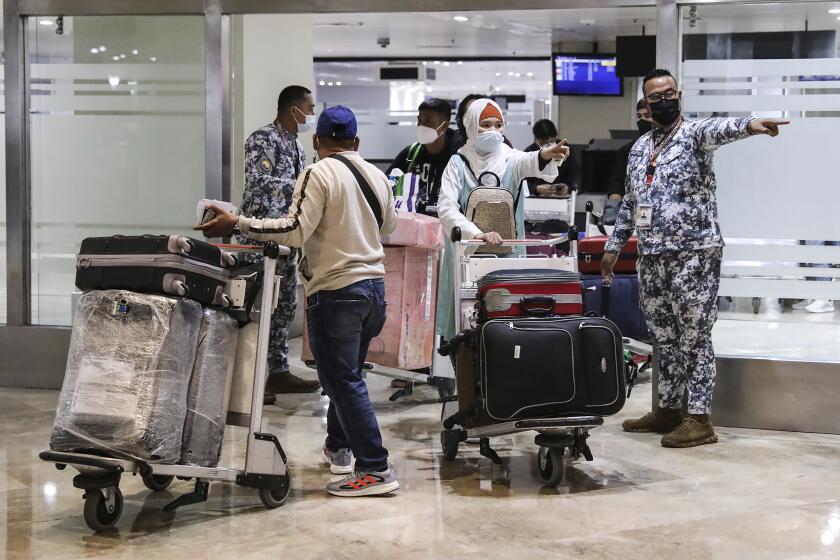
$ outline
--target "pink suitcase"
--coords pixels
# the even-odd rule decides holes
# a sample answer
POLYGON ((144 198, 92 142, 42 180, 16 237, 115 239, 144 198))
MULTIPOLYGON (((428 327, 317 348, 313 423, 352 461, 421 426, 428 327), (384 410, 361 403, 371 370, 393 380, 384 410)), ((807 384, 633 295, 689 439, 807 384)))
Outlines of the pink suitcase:
MULTIPOLYGON (((371 341, 366 361, 388 367, 409 370, 431 367, 434 348, 434 321, 439 250, 414 247, 385 246, 385 293, 388 304, 388 315, 381 334, 371 341)), ((304 329, 302 360, 313 360, 309 346, 306 327, 304 329)))
POLYGON ((398 212, 396 231, 382 238, 383 245, 426 248, 427 249, 442 248, 444 244, 444 235, 438 218, 420 214, 405 212, 398 212))

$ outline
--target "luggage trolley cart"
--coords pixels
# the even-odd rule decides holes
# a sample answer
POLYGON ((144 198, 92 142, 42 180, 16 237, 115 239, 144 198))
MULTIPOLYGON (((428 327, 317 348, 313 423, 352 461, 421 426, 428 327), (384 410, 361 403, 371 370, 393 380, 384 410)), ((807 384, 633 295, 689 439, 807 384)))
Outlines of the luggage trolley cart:
POLYGON ((263 247, 231 247, 235 250, 262 250, 265 256, 254 384, 251 402, 249 435, 247 441, 245 466, 243 470, 223 466, 203 467, 189 465, 148 463, 134 458, 65 452, 43 451, 39 456, 42 460, 55 463, 57 469, 64 470, 69 464, 80 473, 72 479, 75 487, 84 490, 84 517, 87 524, 93 531, 102 531, 114 526, 122 515, 123 499, 119 484, 123 473, 140 474, 146 487, 153 491, 165 490, 175 478, 195 481, 194 492, 180 496, 164 507, 167 512, 182 506, 206 501, 211 481, 233 482, 241 486, 257 489, 264 505, 269 508, 279 507, 285 502, 290 490, 290 477, 286 456, 275 434, 261 432, 262 412, 271 316, 279 296, 279 284, 275 277, 278 259, 288 257, 290 250, 270 241, 263 247))
MULTIPOLYGON (((565 417, 516 420, 472 428, 466 428, 458 425, 458 415, 446 415, 446 400, 443 405, 443 430, 440 437, 445 459, 452 460, 456 457, 460 443, 470 439, 479 439, 480 454, 499 464, 503 461, 490 445, 488 438, 528 431, 536 431, 535 444, 540 447, 537 458, 540 475, 547 485, 555 485, 563 479, 566 458, 565 449, 569 450, 568 458, 576 460, 583 456, 588 462, 594 458, 586 441, 590 430, 602 426, 604 421, 600 416, 573 415, 565 417)), ((452 233, 454 252, 455 319, 456 333, 461 333, 465 326, 465 314, 477 299, 477 280, 489 272, 508 269, 521 269, 527 260, 527 268, 539 268, 577 272, 577 230, 572 226, 568 236, 563 235, 547 240, 505 240, 502 245, 510 247, 556 245, 570 241, 569 255, 561 257, 523 258, 496 258, 492 255, 474 255, 475 251, 485 243, 476 240, 462 241, 460 229, 455 228, 452 233)))

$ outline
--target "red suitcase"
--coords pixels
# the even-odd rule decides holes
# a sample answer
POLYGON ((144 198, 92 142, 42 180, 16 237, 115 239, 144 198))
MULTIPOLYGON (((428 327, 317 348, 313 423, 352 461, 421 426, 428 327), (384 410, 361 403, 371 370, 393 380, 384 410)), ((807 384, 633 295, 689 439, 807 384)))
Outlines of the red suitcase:
POLYGON ((540 269, 527 269, 525 270, 498 270, 485 275, 477 281, 480 320, 499 318, 515 318, 531 316, 583 315, 582 287, 579 275, 574 272, 540 269))
MULTIPOLYGON (((581 239, 578 244, 579 271, 583 274, 600 274, 600 268, 605 246, 609 238, 605 236, 594 236, 581 239)), ((624 246, 614 267, 613 272, 623 274, 635 274, 637 270, 636 265, 638 249, 638 240, 635 236, 630 238, 624 246)))

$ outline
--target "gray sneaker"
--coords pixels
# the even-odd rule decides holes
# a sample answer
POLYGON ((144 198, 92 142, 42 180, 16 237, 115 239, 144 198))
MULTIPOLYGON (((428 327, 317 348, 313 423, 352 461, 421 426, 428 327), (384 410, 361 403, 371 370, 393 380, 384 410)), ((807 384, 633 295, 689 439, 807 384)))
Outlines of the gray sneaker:
POLYGON ((358 471, 345 477, 339 481, 328 483, 326 489, 329 494, 342 497, 371 496, 385 494, 395 491, 399 488, 399 484, 395 475, 393 469, 389 468, 385 471, 379 472, 375 472, 358 471))
POLYGON ((350 448, 341 448, 334 451, 324 447, 322 453, 323 461, 330 466, 330 473, 338 475, 345 474, 349 474, 353 472, 352 463, 352 454, 350 448))

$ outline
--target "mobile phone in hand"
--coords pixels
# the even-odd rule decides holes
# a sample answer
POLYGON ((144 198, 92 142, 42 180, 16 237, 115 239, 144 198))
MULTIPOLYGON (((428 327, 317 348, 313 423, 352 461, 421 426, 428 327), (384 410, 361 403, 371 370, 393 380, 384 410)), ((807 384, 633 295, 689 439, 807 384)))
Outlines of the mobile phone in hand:
POLYGON ((216 216, 216 212, 211 208, 205 208, 200 224, 201 225, 205 224, 213 220, 216 216))

